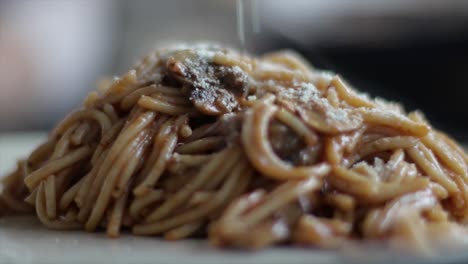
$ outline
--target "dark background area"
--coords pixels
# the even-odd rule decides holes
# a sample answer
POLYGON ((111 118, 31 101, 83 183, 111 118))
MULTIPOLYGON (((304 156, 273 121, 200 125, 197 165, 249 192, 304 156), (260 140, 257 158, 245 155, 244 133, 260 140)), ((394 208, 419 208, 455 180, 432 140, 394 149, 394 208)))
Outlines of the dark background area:
POLYGON ((266 27, 268 33, 262 36, 258 35, 256 43, 268 43, 268 45, 260 46, 256 45, 254 49, 261 53, 266 51, 285 48, 296 50, 310 60, 314 66, 333 71, 343 76, 357 89, 385 99, 402 102, 407 111, 422 110, 436 128, 448 132, 462 142, 468 142, 468 6, 462 5, 457 8, 457 4, 468 3, 468 1, 446 1, 447 5, 453 4, 452 8, 445 9, 441 6, 433 12, 425 12, 424 8, 430 11, 431 1, 426 2, 428 6, 423 5, 424 1, 418 1, 422 4, 413 10, 403 8, 399 11, 383 11, 380 15, 360 13, 344 14, 332 22, 322 22, 323 32, 337 29, 336 33, 325 36, 317 31, 312 22, 308 23, 312 29, 306 26, 295 30, 291 28, 281 30, 274 26, 266 27))

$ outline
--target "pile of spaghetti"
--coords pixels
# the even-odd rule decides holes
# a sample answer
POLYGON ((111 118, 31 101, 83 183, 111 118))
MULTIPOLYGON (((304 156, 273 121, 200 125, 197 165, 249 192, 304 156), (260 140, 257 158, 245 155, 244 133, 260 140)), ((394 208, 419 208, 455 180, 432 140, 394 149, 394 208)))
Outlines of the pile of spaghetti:
POLYGON ((152 53, 121 77, 101 84, 98 90, 89 94, 82 108, 71 113, 50 133, 48 140, 33 151, 28 158, 19 162, 17 169, 3 180, 1 207, 2 213, 33 212, 46 227, 53 229, 82 229, 93 231, 104 228, 110 237, 117 237, 121 229, 128 230, 137 235, 158 235, 170 240, 191 237, 206 237, 217 246, 259 248, 278 243, 287 243, 334 249, 352 241, 380 241, 399 247, 427 251, 434 247, 434 241, 464 242, 467 238, 464 223, 468 221, 468 157, 458 144, 449 137, 431 127, 420 112, 405 113, 400 105, 369 97, 354 90, 338 76, 314 69, 292 52, 277 52, 258 57, 252 57, 215 45, 208 44, 168 48, 152 53))

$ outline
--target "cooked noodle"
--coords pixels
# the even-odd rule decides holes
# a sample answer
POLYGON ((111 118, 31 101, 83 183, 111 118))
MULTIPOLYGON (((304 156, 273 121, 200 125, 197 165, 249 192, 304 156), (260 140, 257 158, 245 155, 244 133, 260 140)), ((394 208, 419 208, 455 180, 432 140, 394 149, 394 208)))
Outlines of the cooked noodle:
POLYGON ((34 150, 26 160, 18 162, 18 169, 4 178, 0 205, 3 213, 28 212, 35 214, 45 226, 52 229, 84 229, 91 232, 103 226, 110 237, 118 237, 121 229, 130 229, 136 235, 160 235, 169 240, 180 239, 197 235, 207 236, 215 245, 257 248, 283 242, 329 248, 339 247, 352 240, 378 240, 402 248, 400 242, 422 252, 431 252, 431 238, 445 230, 453 234, 467 233, 463 227, 468 219, 468 157, 459 145, 446 135, 432 128, 419 111, 407 114, 399 105, 372 99, 354 90, 338 76, 312 69, 298 56, 290 52, 279 52, 257 58, 249 57, 213 45, 199 45, 162 50, 151 54, 125 75, 91 93, 86 99, 83 107, 67 116, 52 132, 47 141, 34 150))

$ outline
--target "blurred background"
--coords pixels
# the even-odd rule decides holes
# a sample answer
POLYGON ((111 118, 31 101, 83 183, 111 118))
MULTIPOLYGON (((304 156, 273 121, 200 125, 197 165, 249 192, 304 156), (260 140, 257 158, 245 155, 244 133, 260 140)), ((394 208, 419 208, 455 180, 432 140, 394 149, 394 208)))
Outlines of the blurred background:
POLYGON ((155 47, 178 41, 214 40, 255 53, 287 48, 296 50, 308 58, 313 65, 340 73, 356 87, 371 94, 403 102, 408 110, 419 109, 425 111, 436 127, 446 130, 460 140, 468 143, 468 1, 460 0, 260 0, 253 1, 217 0, 132 0, 0 0, 0 132, 48 130, 72 108, 79 106, 84 96, 94 87, 97 80, 107 76, 120 75, 140 57, 155 47), (238 26, 242 26, 245 36, 240 38, 238 26), (239 13, 244 19, 240 24, 239 13))

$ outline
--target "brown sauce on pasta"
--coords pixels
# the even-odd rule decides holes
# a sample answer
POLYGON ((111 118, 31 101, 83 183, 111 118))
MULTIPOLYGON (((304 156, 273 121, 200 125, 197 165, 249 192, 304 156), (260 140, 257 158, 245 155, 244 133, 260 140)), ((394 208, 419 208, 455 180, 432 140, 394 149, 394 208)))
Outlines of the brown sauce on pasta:
POLYGON ((172 240, 195 236, 206 236, 214 245, 250 248, 260 248, 279 243, 285 243, 327 248, 341 247, 350 241, 383 241, 392 246, 430 252, 434 238, 450 241, 467 233, 463 227, 468 215, 468 157, 459 145, 448 136, 431 127, 420 112, 406 113, 400 105, 370 98, 356 91, 338 76, 312 68, 298 56, 290 52, 279 52, 253 58, 215 45, 194 45, 160 50, 149 55, 123 76, 89 94, 82 108, 71 113, 50 133, 48 140, 34 150, 29 157, 18 162, 18 168, 4 179, 0 202, 2 213, 23 212, 35 214, 44 225, 52 229, 83 229, 93 232, 102 226, 110 237, 117 237, 123 228, 137 235, 153 235, 172 240))

